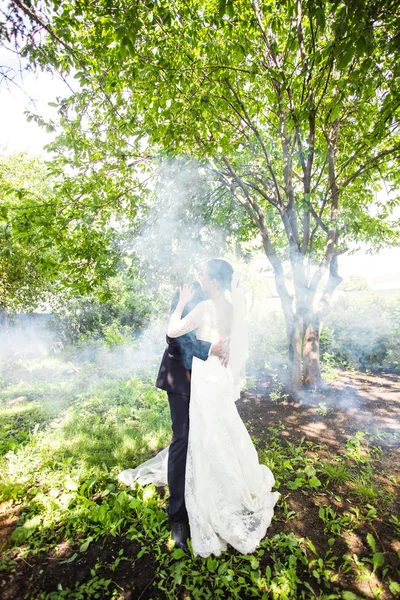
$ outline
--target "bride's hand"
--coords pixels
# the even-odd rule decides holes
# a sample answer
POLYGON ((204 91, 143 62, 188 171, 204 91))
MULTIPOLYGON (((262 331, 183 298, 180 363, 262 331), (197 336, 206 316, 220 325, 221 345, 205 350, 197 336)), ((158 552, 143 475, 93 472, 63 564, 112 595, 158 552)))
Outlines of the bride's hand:
POLYGON ((211 355, 218 356, 222 366, 227 367, 229 363, 229 338, 224 338, 220 337, 218 341, 212 344, 211 351, 211 355))
POLYGON ((195 291, 193 286, 189 284, 183 284, 185 285, 181 286, 179 290, 180 294, 179 299, 179 303, 184 306, 185 305, 193 299, 194 293, 195 291))

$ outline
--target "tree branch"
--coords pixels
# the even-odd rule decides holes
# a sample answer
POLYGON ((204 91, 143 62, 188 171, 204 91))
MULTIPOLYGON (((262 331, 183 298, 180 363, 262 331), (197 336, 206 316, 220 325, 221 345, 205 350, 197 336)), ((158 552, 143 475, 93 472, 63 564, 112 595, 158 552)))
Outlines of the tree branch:
POLYGON ((264 143, 258 130, 254 125, 241 99, 233 87, 227 79, 226 81, 236 100, 240 105, 244 114, 246 121, 249 125, 254 133, 260 145, 264 155, 268 169, 274 182, 277 198, 277 202, 282 205, 279 188, 273 168, 270 160, 269 155, 264 143))
POLYGON ((351 176, 346 179, 343 183, 339 184, 340 189, 342 190, 348 186, 355 179, 362 173, 365 171, 375 167, 377 162, 379 165, 380 159, 388 156, 390 160, 392 154, 398 152, 400 156, 400 145, 397 146, 379 153, 362 164, 351 176))
MULTIPOLYGON (((36 23, 45 29, 45 31, 63 47, 67 52, 71 56, 77 61, 82 69, 91 77, 93 76, 73 49, 60 38, 50 26, 46 23, 26 4, 21 0, 13 0, 13 3, 19 7, 23 13, 36 23)), ((113 111, 120 120, 122 118, 110 98, 101 85, 98 80, 96 82, 99 88, 112 108, 113 111)))

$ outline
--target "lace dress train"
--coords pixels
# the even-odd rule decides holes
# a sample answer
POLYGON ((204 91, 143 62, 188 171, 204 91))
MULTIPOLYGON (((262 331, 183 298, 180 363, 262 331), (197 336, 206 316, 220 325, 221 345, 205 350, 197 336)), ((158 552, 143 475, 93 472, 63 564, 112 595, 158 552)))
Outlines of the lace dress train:
POLYGON ((273 474, 267 466, 259 464, 257 452, 233 400, 233 382, 230 371, 221 366, 218 358, 210 357, 206 363, 194 358, 193 365, 193 379, 195 383, 191 390, 189 443, 186 469, 185 500, 188 513, 194 553, 207 558, 211 554, 217 555, 226 550, 228 543, 243 554, 253 553, 264 536, 273 516, 274 507, 280 496, 279 492, 271 491, 275 481, 273 474))

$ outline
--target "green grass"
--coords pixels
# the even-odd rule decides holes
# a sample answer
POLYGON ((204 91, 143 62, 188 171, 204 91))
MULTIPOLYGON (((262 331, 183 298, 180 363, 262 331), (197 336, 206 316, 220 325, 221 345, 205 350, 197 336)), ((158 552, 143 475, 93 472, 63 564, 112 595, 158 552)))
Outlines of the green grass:
MULTIPOLYGON (((232 550, 206 560, 185 555, 171 543, 166 514, 168 492, 164 498, 153 485, 129 490, 117 481, 120 470, 144 461, 170 442, 169 406, 164 393, 155 389, 151 382, 135 377, 124 379, 88 363, 78 373, 68 374, 62 359, 44 359, 2 366, 0 394, 0 497, 5 506, 18 509, 18 522, 0 560, 0 573, 7 575, 21 568, 22 563, 38 564, 52 553, 59 556, 60 566, 74 568, 75 563, 89 561, 93 547, 99 555, 82 580, 72 584, 59 583, 52 591, 36 590, 31 597, 46 600, 100 598, 122 599, 121 573, 129 573, 128 560, 152 567, 148 584, 155 598, 222 598, 303 599, 312 598, 353 600, 360 580, 369 582, 377 598, 381 587, 395 592, 399 573, 387 561, 385 551, 373 537, 374 526, 384 519, 398 532, 400 521, 391 514, 398 480, 386 479, 394 492, 378 488, 374 463, 381 455, 380 448, 371 446, 362 432, 350 439, 343 454, 320 460, 323 447, 304 438, 297 444, 289 443, 282 434, 286 426, 266 427, 264 437, 254 440, 261 461, 273 470, 280 496, 270 532, 253 555, 242 555, 232 550), (343 544, 347 531, 359 535, 371 551, 367 556, 344 554, 338 545, 343 544), (302 505, 305 499, 311 499, 314 526, 302 531, 302 505), (110 536, 122 547, 111 558, 103 559, 101 550, 110 536), (128 556, 123 552, 126 541, 136 545, 136 556, 128 556), (355 583, 348 590, 343 582, 350 579, 355 583), (27 396, 16 404, 15 398, 27 396)), ((133 577, 129 584, 135 590, 133 577)))

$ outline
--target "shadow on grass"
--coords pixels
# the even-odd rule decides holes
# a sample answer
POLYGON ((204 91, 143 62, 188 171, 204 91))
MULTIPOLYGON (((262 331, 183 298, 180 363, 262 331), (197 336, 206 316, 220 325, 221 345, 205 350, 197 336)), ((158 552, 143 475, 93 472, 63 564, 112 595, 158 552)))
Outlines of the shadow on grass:
MULTIPOLYGON (((39 480, 34 477, 24 484, 25 494, 19 496, 25 512, 42 516, 42 524, 20 547, 29 545, 30 556, 8 555, 16 562, 14 574, 11 567, 3 576, 8 600, 24 596, 53 600, 61 598, 96 597, 110 598, 119 590, 122 599, 168 598, 166 593, 156 587, 160 583, 177 591, 168 597, 182 597, 189 592, 184 590, 198 578, 197 586, 210 593, 215 589, 216 575, 221 567, 221 579, 227 568, 233 568, 235 573, 241 572, 244 587, 238 592, 240 598, 250 598, 255 575, 262 581, 269 566, 277 589, 296 591, 280 593, 282 598, 310 597, 310 588, 315 591, 314 596, 347 590, 360 597, 369 589, 356 580, 355 571, 348 575, 341 571, 338 582, 319 582, 313 572, 319 568, 317 558, 321 558, 325 568, 335 573, 340 570, 342 557, 358 544, 357 556, 359 560, 372 556, 365 542, 365 533, 355 532, 351 539, 336 539, 332 548, 328 544, 329 535, 318 515, 317 501, 339 492, 336 488, 316 490, 285 490, 286 497, 299 516, 287 521, 281 502, 265 539, 260 545, 263 555, 254 554, 259 564, 250 568, 248 560, 233 550, 210 562, 199 559, 173 558, 167 545, 168 533, 164 499, 157 493, 152 496, 151 486, 131 491, 116 483, 116 473, 124 468, 133 467, 154 454, 168 443, 170 434, 169 407, 165 396, 150 386, 134 380, 127 382, 114 382, 71 405, 48 429, 47 438, 43 433, 30 443, 38 458, 39 480), (302 542, 296 541, 295 536, 309 537, 316 549, 317 555, 302 542), (85 550, 81 547, 92 535, 99 536, 85 550), (339 560, 330 566, 327 562, 332 553, 339 560), (33 493, 34 481, 40 493, 33 493)), ((261 438, 267 447, 271 435, 267 428, 276 426, 283 448, 287 437, 296 446, 305 435, 304 452, 308 441, 316 444, 315 452, 320 455, 320 444, 327 444, 326 457, 342 450, 351 434, 348 421, 338 421, 345 414, 336 407, 329 427, 317 404, 325 400, 320 396, 308 405, 273 404, 264 397, 253 396, 242 400, 237 406, 251 434, 261 438), (284 422, 287 429, 279 430, 279 422, 284 422)), ((224 597, 233 597, 241 585, 235 577, 223 587, 224 597)), ((23 474, 31 459, 21 452, 19 468, 23 474)), ((385 542, 390 532, 381 528, 379 532, 385 542)), ((267 594, 267 584, 262 582, 258 592, 267 594)), ((379 585, 381 574, 380 569, 374 577, 379 585)))
MULTIPOLYGON (((137 555, 143 545, 140 540, 149 540, 149 536, 159 535, 161 540, 169 537, 164 498, 157 493, 150 506, 147 490, 128 490, 117 481, 116 474, 125 468, 133 467, 147 459, 169 443, 170 429, 169 406, 165 395, 152 387, 136 380, 111 382, 80 401, 74 403, 48 425, 45 431, 38 432, 28 440, 24 439, 3 459, 1 492, 4 499, 13 499, 20 509, 21 519, 6 530, 7 537, 2 550, 8 550, 6 559, 0 562, 0 571, 5 571, 1 598, 46 597, 47 591, 54 593, 49 598, 93 597, 97 593, 106 599, 110 585, 114 591, 123 584, 126 589, 142 592, 154 575, 155 563, 147 554, 138 558, 137 555), (102 544, 109 545, 106 536, 112 531, 114 535, 133 527, 132 539, 117 538, 118 551, 129 549, 128 560, 112 566, 100 563, 108 560, 109 551, 103 551, 102 544), (100 535, 99 542, 93 541, 96 551, 82 551, 81 544, 91 536, 95 539, 100 535), (137 518, 138 509, 129 506, 129 499, 137 497, 139 492, 140 522, 137 518), (63 595, 58 584, 76 590, 63 595), (101 562, 96 566, 95 554, 101 562), (123 565, 129 565, 127 573, 123 565), (23 559, 24 551, 29 558, 23 559), (75 559, 67 562, 76 553, 75 559), (75 589, 75 582, 81 587, 75 589)), ((21 407, 22 414, 30 414, 30 409, 21 407)))

